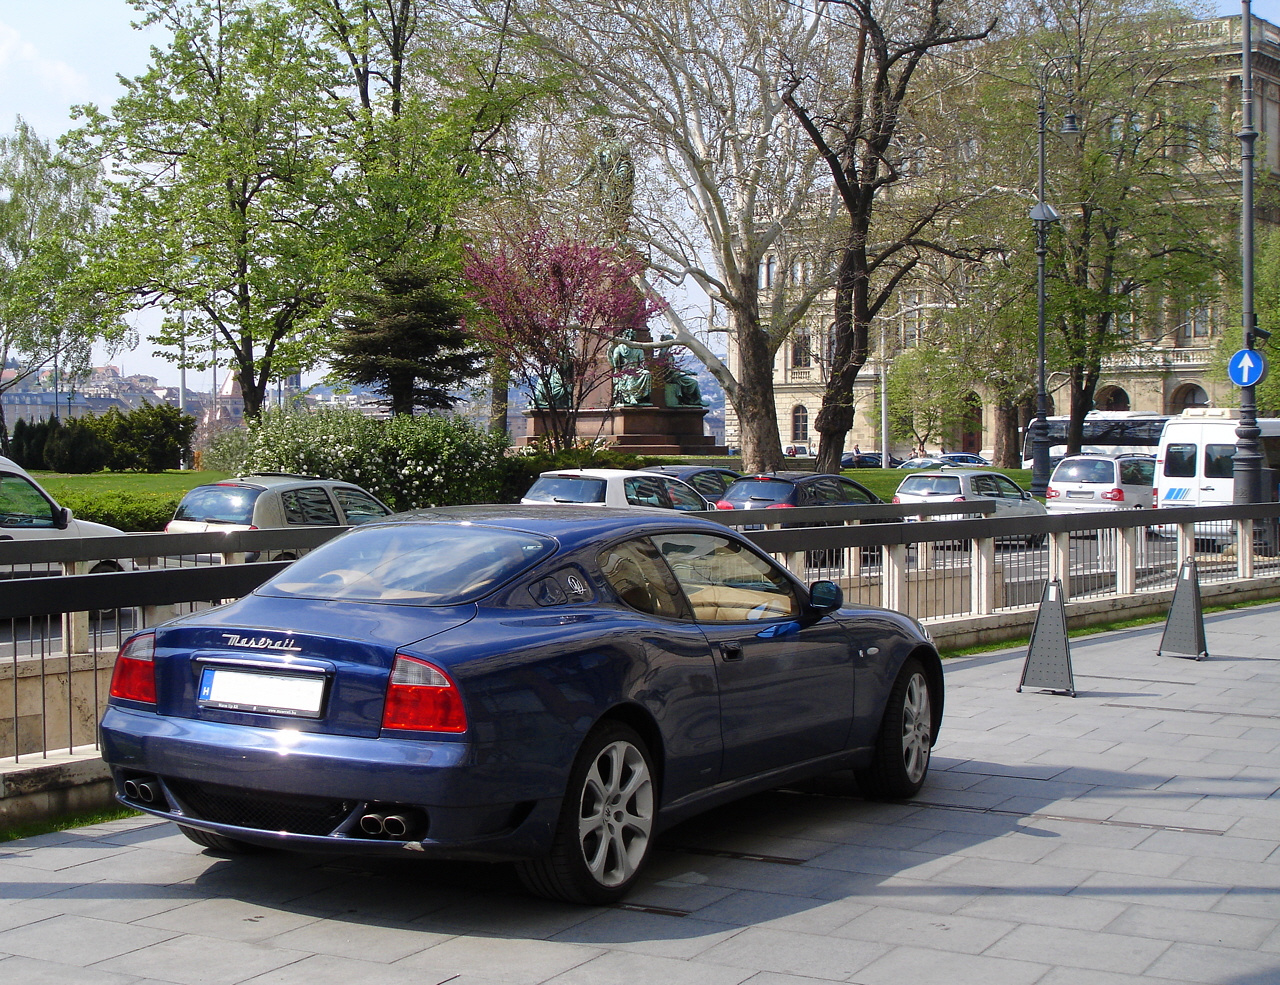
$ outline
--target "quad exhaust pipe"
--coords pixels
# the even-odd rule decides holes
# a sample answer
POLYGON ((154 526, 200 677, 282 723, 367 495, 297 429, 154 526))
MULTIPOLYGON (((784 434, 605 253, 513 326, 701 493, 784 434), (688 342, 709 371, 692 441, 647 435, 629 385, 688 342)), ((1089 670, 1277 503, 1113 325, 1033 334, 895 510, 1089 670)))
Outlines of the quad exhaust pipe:
POLYGON ((125 794, 129 799, 145 803, 155 803, 158 798, 158 792, 155 785, 150 781, 131 779, 124 780, 123 786, 125 794))
POLYGON ((402 814, 396 813, 371 812, 362 816, 359 821, 359 828, 364 834, 374 837, 380 836, 395 839, 403 839, 409 834, 412 824, 411 819, 402 814))

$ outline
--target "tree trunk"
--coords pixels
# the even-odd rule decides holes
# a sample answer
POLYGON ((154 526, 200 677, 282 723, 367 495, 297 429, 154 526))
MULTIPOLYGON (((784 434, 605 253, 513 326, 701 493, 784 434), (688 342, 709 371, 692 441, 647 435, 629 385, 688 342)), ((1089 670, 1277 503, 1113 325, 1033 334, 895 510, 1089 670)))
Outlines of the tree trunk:
POLYGON ((1017 402, 1002 398, 997 400, 993 407, 994 417, 993 455, 995 466, 1007 468, 1020 468, 1022 464, 1019 423, 1019 408, 1017 402))
POLYGON ((489 430, 509 434, 508 422, 510 374, 510 368, 505 359, 496 355, 491 358, 490 372, 491 382, 490 393, 489 430))
MULTIPOLYGON (((747 472, 773 471, 782 467, 782 453, 773 387, 773 354, 770 350, 766 335, 759 327, 758 308, 749 305, 747 311, 739 310, 732 312, 734 337, 737 341, 740 364, 739 386, 733 404, 739 422, 743 469, 747 472)), ((744 296, 754 297, 754 292, 744 290, 744 296)), ((750 276, 756 276, 753 268, 750 276)))
POLYGON ((865 251, 860 247, 866 236, 856 228, 843 252, 837 278, 834 310, 832 366, 823 396, 823 402, 815 422, 815 428, 821 436, 815 469, 821 472, 838 473, 846 439, 854 420, 853 389, 860 371, 867 359, 869 312, 867 306, 868 272, 865 251))

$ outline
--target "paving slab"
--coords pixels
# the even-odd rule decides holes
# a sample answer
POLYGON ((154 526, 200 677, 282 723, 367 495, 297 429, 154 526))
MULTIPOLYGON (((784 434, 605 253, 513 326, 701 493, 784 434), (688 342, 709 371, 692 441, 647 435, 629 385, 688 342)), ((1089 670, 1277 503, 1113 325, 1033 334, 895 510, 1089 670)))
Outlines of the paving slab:
POLYGON ((625 907, 593 908, 553 904, 524 895, 509 869, 473 864, 272 854, 227 860, 201 851, 168 824, 141 817, 0 845, 0 980, 6 985, 402 985, 781 985, 938 983, 942 985, 1276 985, 1280 978, 1280 603, 1205 616, 1208 660, 1157 655, 1162 625, 1072 640, 1076 697, 1017 688, 1026 650, 1008 649, 947 661, 947 713, 928 784, 912 803, 864 802, 847 774, 748 798, 688 822, 662 836, 651 867, 625 907))

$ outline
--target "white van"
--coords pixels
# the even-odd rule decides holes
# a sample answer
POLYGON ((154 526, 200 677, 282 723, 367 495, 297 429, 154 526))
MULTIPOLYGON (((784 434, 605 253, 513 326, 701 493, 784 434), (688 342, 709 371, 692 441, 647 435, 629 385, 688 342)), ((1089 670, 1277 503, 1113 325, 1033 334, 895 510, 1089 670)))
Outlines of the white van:
MULTIPOLYGON (((1156 503, 1158 508, 1231 505, 1234 501, 1233 457, 1236 451, 1238 411, 1234 409, 1208 408, 1192 408, 1164 424, 1156 459, 1156 503)), ((1257 423, 1261 432, 1259 440, 1263 469, 1280 469, 1280 418, 1259 418, 1257 423)), ((1230 539, 1230 524, 1224 523, 1197 525, 1197 537, 1224 543, 1230 539)), ((1270 489, 1264 480, 1263 499, 1275 498, 1274 477, 1270 489)))

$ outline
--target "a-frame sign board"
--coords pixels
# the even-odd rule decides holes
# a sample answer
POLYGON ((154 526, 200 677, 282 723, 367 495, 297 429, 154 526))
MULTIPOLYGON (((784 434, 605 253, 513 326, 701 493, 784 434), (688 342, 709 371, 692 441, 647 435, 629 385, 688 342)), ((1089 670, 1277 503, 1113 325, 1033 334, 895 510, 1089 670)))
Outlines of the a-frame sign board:
POLYGON ((1035 688, 1067 694, 1072 697, 1076 695, 1070 656, 1062 586, 1060 580, 1054 579, 1046 584, 1030 642, 1020 682, 1016 691, 1021 692, 1024 687, 1035 688))
POLYGON ((1192 657, 1198 661, 1208 656, 1195 557, 1188 557, 1181 567, 1161 642, 1157 651, 1158 656, 1168 653, 1192 657))

